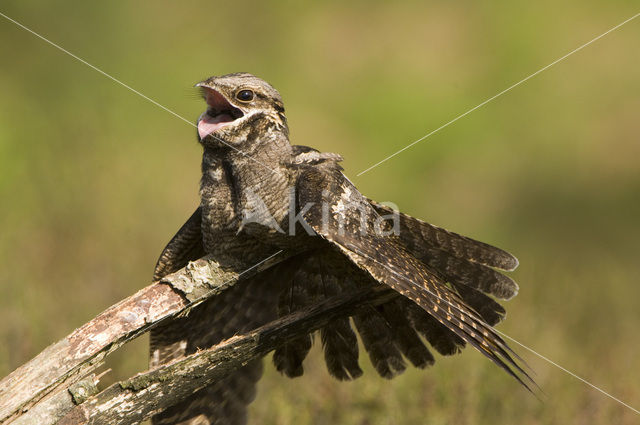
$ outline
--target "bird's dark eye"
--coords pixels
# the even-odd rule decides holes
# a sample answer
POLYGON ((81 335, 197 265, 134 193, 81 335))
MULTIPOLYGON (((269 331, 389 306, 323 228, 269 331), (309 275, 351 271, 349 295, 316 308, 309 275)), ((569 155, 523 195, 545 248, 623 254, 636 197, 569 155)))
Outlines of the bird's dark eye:
POLYGON ((236 93, 236 98, 241 101, 243 102, 247 102, 251 101, 254 97, 254 93, 252 90, 244 89, 245 90, 241 90, 236 93))

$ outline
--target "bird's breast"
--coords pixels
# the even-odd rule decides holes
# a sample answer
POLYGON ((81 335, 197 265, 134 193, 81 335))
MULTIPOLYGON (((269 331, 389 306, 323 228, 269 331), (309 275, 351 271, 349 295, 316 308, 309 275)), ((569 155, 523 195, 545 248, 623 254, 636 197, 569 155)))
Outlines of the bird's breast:
POLYGON ((205 248, 211 255, 221 250, 225 250, 224 254, 230 254, 229 250, 240 251, 244 254, 246 249, 253 249, 253 245, 280 248, 303 247, 300 242, 300 237, 290 230, 290 219, 295 213, 295 191, 293 186, 289 183, 291 179, 284 171, 279 173, 260 170, 255 167, 251 169, 234 169, 233 165, 226 164, 222 161, 207 163, 203 163, 203 172, 200 190, 203 219, 202 224, 205 248))

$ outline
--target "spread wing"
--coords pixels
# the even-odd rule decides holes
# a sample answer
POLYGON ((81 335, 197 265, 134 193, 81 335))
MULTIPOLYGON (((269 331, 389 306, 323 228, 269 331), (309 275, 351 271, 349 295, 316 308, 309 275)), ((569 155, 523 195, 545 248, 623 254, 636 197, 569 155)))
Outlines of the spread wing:
POLYGON ((468 305, 454 287, 446 284, 446 278, 410 253, 403 245, 401 239, 393 235, 385 236, 384 222, 369 202, 337 168, 323 167, 304 167, 296 184, 297 207, 308 225, 354 263, 379 282, 389 286, 419 306, 450 331, 477 349, 529 389, 521 377, 532 380, 511 356, 518 357, 514 353, 478 312, 468 305))

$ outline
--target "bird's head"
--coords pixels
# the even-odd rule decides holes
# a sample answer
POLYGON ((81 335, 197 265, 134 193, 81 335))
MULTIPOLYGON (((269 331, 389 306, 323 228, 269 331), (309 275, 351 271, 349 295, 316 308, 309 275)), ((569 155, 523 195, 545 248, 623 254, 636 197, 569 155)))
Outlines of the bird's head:
POLYGON ((197 126, 199 139, 202 144, 220 147, 226 144, 236 146, 256 135, 263 134, 274 130, 288 133, 282 98, 278 92, 266 82, 248 73, 236 73, 211 77, 195 85, 200 89, 207 106, 206 111, 199 117, 197 126))

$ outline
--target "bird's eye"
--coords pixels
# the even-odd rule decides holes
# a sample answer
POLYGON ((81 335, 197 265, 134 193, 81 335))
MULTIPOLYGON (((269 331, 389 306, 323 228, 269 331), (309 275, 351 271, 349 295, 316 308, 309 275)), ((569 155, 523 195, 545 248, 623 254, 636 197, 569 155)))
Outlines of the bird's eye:
POLYGON ((251 101, 254 97, 254 93, 252 90, 244 89, 245 90, 241 90, 236 93, 236 98, 241 101, 243 102, 247 102, 251 101))

